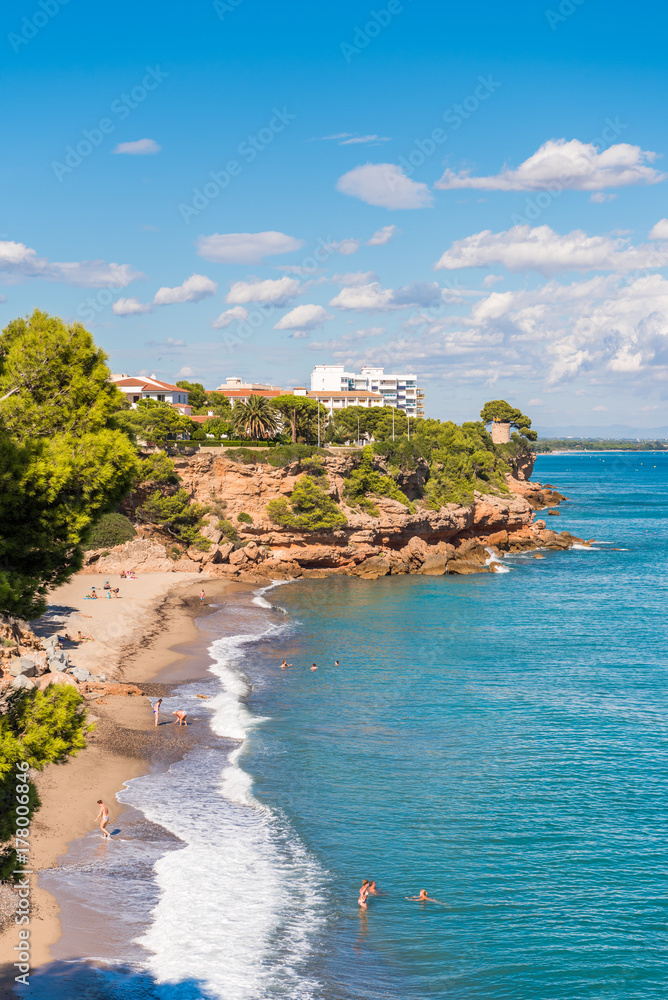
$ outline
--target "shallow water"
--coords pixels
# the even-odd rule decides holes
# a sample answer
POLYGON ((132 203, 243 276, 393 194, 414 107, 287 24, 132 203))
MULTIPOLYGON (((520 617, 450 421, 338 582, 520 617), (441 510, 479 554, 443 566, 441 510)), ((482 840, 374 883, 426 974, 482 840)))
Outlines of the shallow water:
POLYGON ((472 577, 307 580, 230 603, 206 621, 216 662, 207 689, 213 700, 194 704, 194 689, 186 687, 175 698, 212 727, 211 738, 168 771, 133 780, 121 798, 153 825, 130 851, 114 882, 131 885, 133 948, 125 951, 118 942, 97 957, 132 963, 102 972, 70 964, 64 993, 54 971, 32 979, 35 997, 216 998, 227 1000, 442 997, 529 1000, 659 998, 665 976, 668 721, 665 627, 668 454, 541 456, 535 474, 571 498, 549 525, 600 541, 593 549, 506 558, 507 573, 472 577), (360 916, 356 902, 361 877, 374 877, 382 892, 360 916), (424 905, 405 900, 423 887, 440 902, 424 905), (284 673, 277 668, 284 654, 293 667, 284 673), (161 846, 157 823, 170 832, 161 846))

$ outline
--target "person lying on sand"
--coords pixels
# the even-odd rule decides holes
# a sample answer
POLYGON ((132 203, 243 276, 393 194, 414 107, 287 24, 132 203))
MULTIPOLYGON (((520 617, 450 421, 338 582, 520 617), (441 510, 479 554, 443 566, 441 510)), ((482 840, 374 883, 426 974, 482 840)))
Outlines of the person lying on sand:
POLYGON ((99 827, 103 834, 103 839, 110 838, 110 833, 106 830, 106 826, 109 821, 109 813, 107 808, 102 799, 96 801, 100 808, 95 820, 100 822, 99 827))
POLYGON ((80 641, 94 641, 94 637, 87 635, 83 634, 80 630, 77 633, 77 640, 80 641))
POLYGON ((187 714, 184 710, 177 710, 172 713, 176 718, 174 724, 183 725, 187 726, 186 718, 187 714))
POLYGON ((407 900, 424 902, 428 901, 437 903, 441 902, 428 896, 427 891, 423 889, 424 890, 420 890, 419 896, 405 897, 407 900))

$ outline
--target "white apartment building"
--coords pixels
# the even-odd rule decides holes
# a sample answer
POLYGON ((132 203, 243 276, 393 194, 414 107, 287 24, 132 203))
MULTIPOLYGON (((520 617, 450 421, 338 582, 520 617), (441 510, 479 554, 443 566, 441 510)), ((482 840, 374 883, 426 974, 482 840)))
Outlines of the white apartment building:
POLYGON ((137 402, 142 399, 151 399, 167 403, 187 416, 191 416, 191 407, 188 400, 189 392, 181 387, 158 380, 153 376, 144 376, 132 377, 125 374, 111 375, 111 380, 124 395, 132 407, 136 407, 137 402))
POLYGON ((321 404, 327 407, 330 413, 353 406, 369 407, 381 407, 385 405, 382 395, 364 390, 342 390, 338 391, 326 390, 308 390, 304 387, 295 387, 293 391, 295 396, 304 396, 315 399, 321 404))
POLYGON ((311 375, 311 391, 316 392, 340 392, 363 391, 380 395, 383 399, 383 405, 396 407, 403 410, 410 416, 424 417, 424 389, 417 387, 416 374, 386 374, 383 367, 363 366, 359 373, 347 372, 343 366, 329 365, 316 365, 311 375))

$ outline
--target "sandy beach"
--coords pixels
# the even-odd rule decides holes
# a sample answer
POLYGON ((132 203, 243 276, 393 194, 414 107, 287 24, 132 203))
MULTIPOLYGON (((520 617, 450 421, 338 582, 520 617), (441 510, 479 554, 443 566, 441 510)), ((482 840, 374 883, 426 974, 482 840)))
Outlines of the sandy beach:
MULTIPOLYGON (((142 685, 143 695, 94 695, 87 698, 89 718, 95 725, 85 750, 63 764, 50 766, 35 778, 42 804, 33 821, 30 857, 30 900, 31 904, 30 947, 32 970, 51 959, 50 946, 60 938, 59 907, 54 897, 38 885, 38 872, 54 867, 67 854, 68 844, 94 828, 98 798, 102 798, 110 810, 110 830, 122 808, 115 799, 125 782, 146 772, 154 760, 177 759, 187 744, 177 738, 178 727, 155 744, 152 709, 148 695, 162 694, 161 687, 205 673, 207 656, 189 657, 187 675, 180 666, 200 637, 194 620, 207 612, 207 603, 201 604, 199 594, 203 587, 209 599, 240 589, 240 585, 218 579, 211 581, 202 574, 154 573, 130 581, 111 576, 80 575, 50 595, 48 612, 33 625, 37 635, 85 633, 94 640, 67 644, 71 662, 114 680, 142 685), (120 599, 86 599, 93 585, 100 593, 105 579, 120 590, 120 599)), ((13 983, 17 929, 13 921, 15 898, 12 888, 2 887, 0 904, 4 925, 0 938, 1 985, 13 983)))

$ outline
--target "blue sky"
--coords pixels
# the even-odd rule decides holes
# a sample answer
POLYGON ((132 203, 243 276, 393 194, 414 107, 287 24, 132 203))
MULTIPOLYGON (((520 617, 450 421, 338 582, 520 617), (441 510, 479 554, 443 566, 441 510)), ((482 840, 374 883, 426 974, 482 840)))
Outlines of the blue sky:
POLYGON ((187 5, 118 2, 111 8, 70 0, 23 0, 0 13, 3 85, 2 217, 0 226, 0 322, 39 308, 84 322, 110 356, 112 370, 192 378, 213 387, 230 374, 289 386, 304 383, 315 363, 382 364, 393 370, 415 370, 427 390, 427 414, 457 420, 474 418, 485 399, 504 396, 531 413, 537 426, 628 424, 648 428, 665 423, 668 313, 668 228, 666 134, 665 14, 655 5, 589 0, 452 7, 422 0, 324 4, 254 0, 195 0, 187 5))

